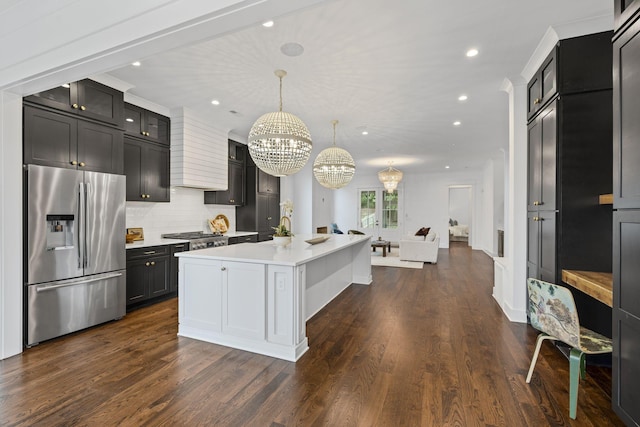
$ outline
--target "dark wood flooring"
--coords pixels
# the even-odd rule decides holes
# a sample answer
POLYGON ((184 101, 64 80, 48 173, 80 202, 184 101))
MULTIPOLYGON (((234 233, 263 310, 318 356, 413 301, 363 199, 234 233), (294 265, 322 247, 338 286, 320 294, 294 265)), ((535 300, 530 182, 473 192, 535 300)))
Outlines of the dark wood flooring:
POLYGON ((77 425, 114 426, 166 425, 279 426, 524 426, 567 425, 596 426, 623 425, 610 408, 610 369, 588 367, 587 379, 581 382, 576 421, 569 419, 568 362, 549 342, 544 344, 531 384, 524 383, 537 333, 528 325, 508 322, 491 296, 493 275, 492 260, 482 252, 470 250, 465 244, 453 244, 449 250, 441 250, 438 265, 425 264, 422 270, 374 267, 372 286, 352 285, 307 323, 310 350, 296 364, 177 336, 177 304, 175 299, 129 313, 124 319, 44 343, 0 363, 0 425, 72 426, 77 425))

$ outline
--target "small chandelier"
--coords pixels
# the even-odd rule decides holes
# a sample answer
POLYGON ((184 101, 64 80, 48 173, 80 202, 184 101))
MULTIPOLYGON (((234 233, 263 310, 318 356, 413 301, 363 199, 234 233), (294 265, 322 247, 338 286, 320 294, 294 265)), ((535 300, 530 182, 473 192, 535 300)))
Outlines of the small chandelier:
POLYGON ((332 189, 338 189, 347 185, 352 179, 355 173, 355 164, 353 159, 349 152, 336 146, 336 126, 339 120, 333 120, 333 146, 325 149, 319 153, 313 164, 313 172, 316 179, 322 186, 332 189))
POLYGON ((389 165, 389 167, 383 170, 378 173, 378 178, 383 184, 388 193, 392 193, 397 188, 398 184, 403 178, 403 173, 389 165))
POLYGON ((275 75, 280 79, 280 106, 279 111, 265 114, 258 119, 253 125, 248 136, 248 146, 249 152, 257 167, 268 174, 279 177, 294 174, 304 167, 309 158, 312 148, 311 136, 305 124, 295 115, 282 111, 282 79, 288 74, 283 70, 276 70, 275 75))

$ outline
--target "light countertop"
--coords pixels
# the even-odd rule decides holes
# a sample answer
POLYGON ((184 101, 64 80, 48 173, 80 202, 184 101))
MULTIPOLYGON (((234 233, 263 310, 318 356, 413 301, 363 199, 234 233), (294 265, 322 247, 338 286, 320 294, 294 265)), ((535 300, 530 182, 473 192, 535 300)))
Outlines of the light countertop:
POLYGON ((370 239, 370 236, 362 235, 340 235, 336 234, 326 235, 298 235, 292 238, 292 242, 284 247, 276 246, 273 241, 268 241, 256 243, 245 243, 228 246, 214 247, 175 254, 179 257, 234 261, 254 263, 296 266, 344 248, 370 239), (310 238, 328 236, 328 240, 322 243, 314 245, 304 242, 310 238))

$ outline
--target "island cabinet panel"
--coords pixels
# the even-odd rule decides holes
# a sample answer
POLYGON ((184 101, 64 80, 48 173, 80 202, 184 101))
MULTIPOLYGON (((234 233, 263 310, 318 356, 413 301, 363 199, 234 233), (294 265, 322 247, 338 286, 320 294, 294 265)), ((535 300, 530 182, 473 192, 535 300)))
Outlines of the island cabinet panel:
MULTIPOLYGON (((180 259, 179 281, 180 285, 179 292, 179 323, 181 327, 197 331, 206 331, 214 333, 222 331, 222 277, 221 273, 222 261, 212 260, 190 259, 186 261, 180 259), (184 287, 184 283, 189 284, 184 287)), ((200 332, 189 336, 198 339, 204 338, 200 332)))
POLYGON ((265 265, 233 262, 226 261, 222 263, 221 269, 222 279, 222 298, 223 332, 230 335, 258 339, 265 339, 265 265))
POLYGON ((294 339, 294 331, 298 326, 296 321, 299 317, 294 316, 294 300, 300 293, 300 287, 294 285, 294 276, 293 267, 272 265, 268 266, 267 281, 267 304, 269 316, 267 320, 267 338, 269 342, 278 344, 289 345, 295 344, 294 339))

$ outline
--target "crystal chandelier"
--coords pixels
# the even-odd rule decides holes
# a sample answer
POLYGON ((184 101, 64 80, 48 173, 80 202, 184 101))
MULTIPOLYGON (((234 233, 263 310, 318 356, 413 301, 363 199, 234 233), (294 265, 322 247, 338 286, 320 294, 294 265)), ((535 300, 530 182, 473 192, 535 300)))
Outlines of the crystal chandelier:
POLYGON ((403 178, 403 173, 389 165, 389 167, 383 170, 378 173, 378 178, 383 184, 388 193, 392 193, 397 188, 398 184, 403 178))
POLYGON ((304 167, 309 158, 312 148, 311 136, 305 124, 295 115, 282 111, 282 79, 288 74, 283 70, 276 70, 275 75, 280 79, 280 106, 279 111, 265 114, 258 119, 253 125, 248 136, 248 147, 250 155, 258 168, 271 175, 279 177, 294 174, 304 167))
POLYGON ((313 170, 315 178, 322 186, 332 189, 338 189, 347 185, 351 180, 355 173, 355 164, 353 159, 349 152, 336 146, 336 130, 337 120, 333 120, 333 146, 325 149, 319 153, 313 164, 313 170))

